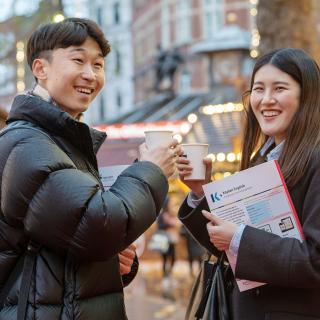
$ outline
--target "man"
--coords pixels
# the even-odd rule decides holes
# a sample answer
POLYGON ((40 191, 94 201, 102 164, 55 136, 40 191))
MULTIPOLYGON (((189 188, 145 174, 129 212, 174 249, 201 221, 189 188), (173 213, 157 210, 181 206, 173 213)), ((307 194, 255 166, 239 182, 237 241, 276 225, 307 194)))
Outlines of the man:
POLYGON ((0 144, 1 209, 0 216, 0 319, 63 319, 118 320, 127 319, 123 301, 123 288, 134 276, 136 265, 132 264, 135 250, 130 244, 152 224, 160 210, 168 189, 167 178, 173 173, 176 155, 182 153, 176 141, 151 151, 143 144, 140 148, 140 159, 122 173, 109 191, 104 190, 99 177, 95 154, 105 139, 105 134, 91 129, 85 124, 76 120, 85 111, 104 85, 104 58, 111 49, 102 32, 94 22, 85 19, 71 18, 59 23, 44 25, 35 31, 29 39, 27 47, 27 59, 37 83, 32 93, 16 96, 8 118, 8 127, 1 133, 0 144))

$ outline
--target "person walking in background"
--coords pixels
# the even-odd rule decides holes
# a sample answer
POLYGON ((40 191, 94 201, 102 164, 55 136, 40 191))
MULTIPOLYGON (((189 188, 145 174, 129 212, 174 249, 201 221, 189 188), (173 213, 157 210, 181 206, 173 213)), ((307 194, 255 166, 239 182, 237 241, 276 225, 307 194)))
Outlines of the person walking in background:
POLYGON ((1 190, 0 239, 1 256, 0 263, 0 319, 32 319, 47 320, 62 319, 127 320, 123 298, 123 289, 133 278, 137 270, 137 261, 132 244, 155 220, 167 195, 168 187, 167 178, 174 172, 176 155, 181 151, 176 141, 149 151, 144 144, 140 146, 139 160, 121 173, 110 190, 105 191, 99 176, 95 154, 106 138, 105 133, 99 132, 78 121, 80 115, 87 109, 104 85, 104 59, 110 51, 110 46, 97 24, 89 19, 70 18, 59 23, 40 26, 31 36, 27 45, 27 59, 36 81, 36 86, 31 92, 17 96, 14 100, 8 119, 8 125, 0 134, 0 168, 1 190))
POLYGON ((201 186, 211 180, 211 160, 205 160, 207 171, 206 180, 193 182, 184 179, 192 170, 185 158, 179 156, 178 167, 181 180, 192 190, 180 208, 179 215, 181 220, 200 243, 216 256, 220 256, 221 251, 228 250, 236 257, 235 277, 248 280, 262 282, 267 284, 256 289, 240 292, 235 283, 229 294, 229 302, 233 320, 259 320, 263 319, 278 320, 303 320, 320 319, 320 310, 319 306, 320 294, 320 198, 320 74, 318 64, 301 49, 284 48, 275 50, 259 58, 256 63, 252 75, 250 89, 244 99, 247 118, 243 139, 241 170, 245 169, 266 161, 278 160, 294 205, 301 223, 305 239, 301 242, 294 238, 284 238, 260 229, 244 225, 238 226, 233 223, 223 220, 208 212, 208 206, 201 186))
POLYGON ((172 211, 170 205, 170 198, 167 197, 165 203, 161 212, 157 219, 158 230, 163 231, 167 235, 168 243, 168 247, 167 251, 161 252, 162 262, 162 266, 163 276, 166 277, 170 275, 173 269, 176 259, 176 251, 175 246, 178 241, 178 235, 176 227, 177 227, 178 220, 176 216, 172 211))
POLYGON ((193 272, 194 266, 194 262, 197 262, 197 269, 200 269, 202 260, 204 255, 206 251, 193 237, 188 230, 184 225, 182 225, 180 231, 180 235, 184 237, 186 241, 186 245, 188 258, 190 274, 193 278, 194 276, 194 270, 193 272))

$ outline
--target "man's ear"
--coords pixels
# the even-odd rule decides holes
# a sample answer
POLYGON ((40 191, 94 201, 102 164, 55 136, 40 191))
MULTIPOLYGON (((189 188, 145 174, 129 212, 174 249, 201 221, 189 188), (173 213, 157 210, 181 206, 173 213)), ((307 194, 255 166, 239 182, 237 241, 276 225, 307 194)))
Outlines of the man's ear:
POLYGON ((35 59, 32 64, 32 72, 35 77, 39 80, 46 80, 47 78, 47 74, 49 63, 46 59, 40 58, 36 59, 35 59))

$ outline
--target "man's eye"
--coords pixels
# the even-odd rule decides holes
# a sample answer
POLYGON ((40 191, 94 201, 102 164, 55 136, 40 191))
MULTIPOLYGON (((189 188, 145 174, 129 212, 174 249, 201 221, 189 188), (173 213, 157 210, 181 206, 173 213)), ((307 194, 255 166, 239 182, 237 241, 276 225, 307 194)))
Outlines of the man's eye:
POLYGON ((83 63, 83 60, 78 58, 75 58, 72 60, 78 63, 83 63))
POLYGON ((103 64, 99 63, 95 63, 95 67, 99 68, 103 68, 103 64))

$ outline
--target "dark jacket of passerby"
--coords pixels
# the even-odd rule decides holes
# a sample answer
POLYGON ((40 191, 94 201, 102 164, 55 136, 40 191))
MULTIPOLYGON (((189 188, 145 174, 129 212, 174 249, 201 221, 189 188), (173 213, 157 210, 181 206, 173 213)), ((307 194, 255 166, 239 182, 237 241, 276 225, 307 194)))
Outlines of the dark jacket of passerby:
MULTIPOLYGON (((160 168, 150 162, 136 162, 121 174, 109 191, 104 191, 98 174, 95 154, 105 139, 105 134, 89 128, 86 124, 78 122, 53 104, 31 95, 21 95, 16 97, 9 115, 10 128, 0 139, 1 212, 0 217, 0 289, 4 286, 10 274, 15 268, 30 241, 39 246, 33 271, 28 299, 27 319, 41 319, 52 320, 59 319, 122 320, 127 319, 123 299, 123 287, 131 276, 120 277, 118 253, 127 247, 154 222, 164 200, 168 189, 167 180, 160 168)), ((22 271, 12 286, 0 314, 0 319, 16 319, 19 290, 22 271)))
MULTIPOLYGON (((311 320, 320 319, 320 247, 319 243, 320 235, 320 203, 319 199, 320 189, 320 150, 314 153, 312 161, 308 165, 306 173, 295 186, 288 189, 303 229, 305 240, 302 244, 293 238, 286 238, 284 242, 279 236, 249 226, 245 228, 238 252, 235 276, 240 279, 246 279, 254 281, 267 282, 267 284, 251 290, 240 292, 235 282, 229 297, 233 315, 232 320, 311 320)), ((206 231, 206 225, 208 221, 200 212, 209 209, 205 199, 194 209, 189 207, 185 200, 179 211, 179 218, 199 242, 212 253, 218 256, 220 252, 213 246, 206 231)))
POLYGON ((186 242, 188 257, 189 261, 191 262, 195 260, 201 261, 201 260, 204 255, 206 251, 194 238, 184 225, 183 224, 180 230, 180 235, 186 238, 186 242))

